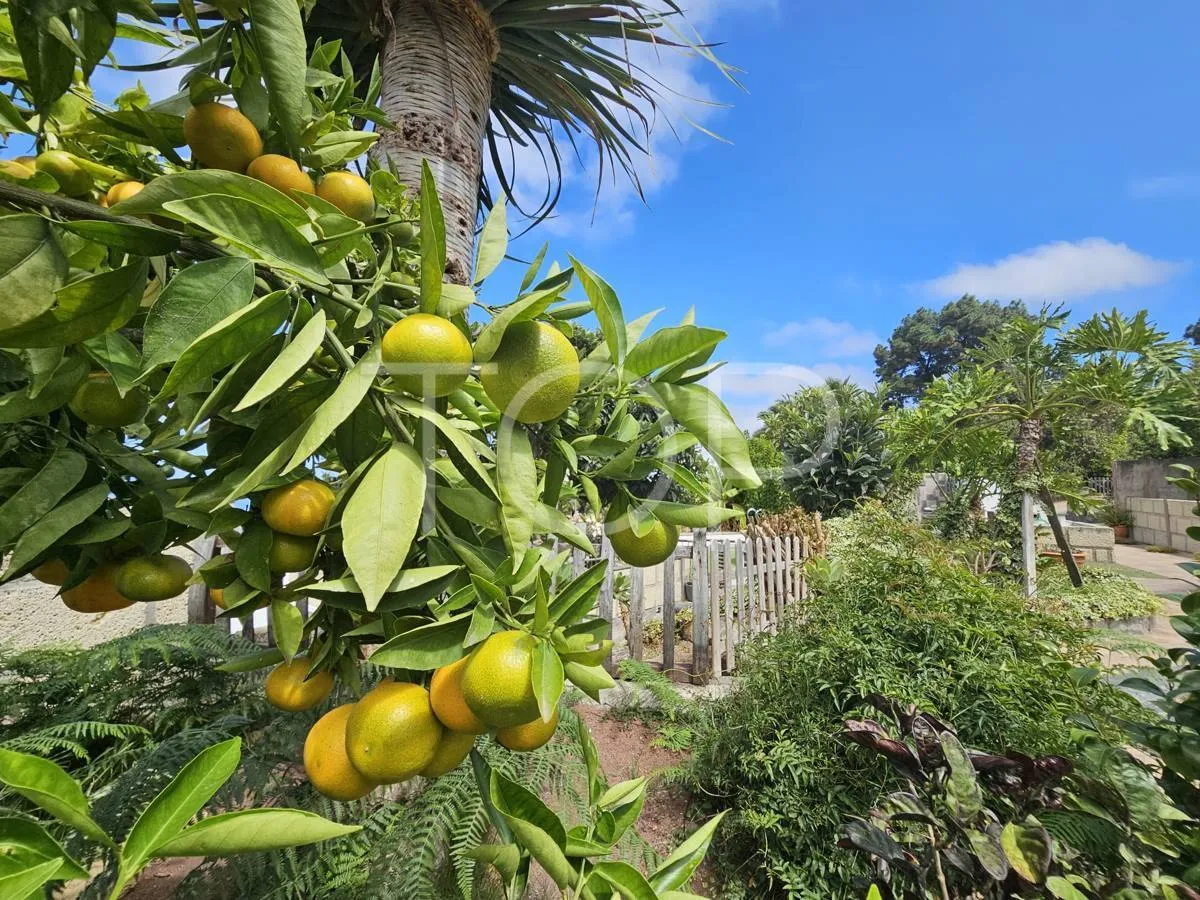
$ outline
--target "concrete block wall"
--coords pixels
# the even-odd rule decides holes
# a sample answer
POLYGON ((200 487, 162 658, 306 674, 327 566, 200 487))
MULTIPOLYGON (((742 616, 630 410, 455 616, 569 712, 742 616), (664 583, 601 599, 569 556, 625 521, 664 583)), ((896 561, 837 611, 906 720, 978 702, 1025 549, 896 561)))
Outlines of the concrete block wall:
POLYGON ((1127 500, 1126 507, 1132 514, 1134 522, 1131 532, 1132 539, 1137 543, 1167 547, 1183 552, 1194 553, 1200 551, 1200 542, 1194 540, 1185 533, 1189 527, 1200 527, 1200 515, 1197 515, 1196 504, 1193 500, 1134 497, 1127 500))
MULTIPOLYGON (((1085 523, 1066 523, 1066 531, 1068 542, 1074 551, 1084 553, 1087 560, 1097 562, 1114 562, 1113 547, 1115 543, 1114 532, 1110 527, 1085 523)), ((1059 549, 1053 534, 1049 529, 1039 530, 1037 537, 1037 544, 1039 551, 1055 550, 1059 549)))

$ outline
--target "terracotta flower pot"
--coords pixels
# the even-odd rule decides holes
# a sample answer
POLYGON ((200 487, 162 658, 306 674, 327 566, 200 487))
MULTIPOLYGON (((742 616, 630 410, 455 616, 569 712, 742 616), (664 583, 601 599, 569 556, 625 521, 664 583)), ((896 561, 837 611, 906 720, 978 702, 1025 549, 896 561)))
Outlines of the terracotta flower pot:
POLYGON ((1121 524, 1112 526, 1115 540, 1119 542, 1128 542, 1130 529, 1128 525, 1121 524))

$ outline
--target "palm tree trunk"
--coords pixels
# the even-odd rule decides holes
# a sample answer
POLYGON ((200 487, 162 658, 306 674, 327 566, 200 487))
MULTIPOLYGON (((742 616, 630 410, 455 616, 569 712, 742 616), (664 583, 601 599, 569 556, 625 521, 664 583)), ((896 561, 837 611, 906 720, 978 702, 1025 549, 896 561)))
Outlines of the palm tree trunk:
POLYGON ((414 191, 420 188, 422 159, 428 161, 436 182, 445 217, 447 244, 447 278, 458 283, 467 283, 471 273, 483 145, 490 105, 491 67, 499 49, 498 38, 489 16, 476 0, 391 0, 389 29, 380 58, 382 111, 396 127, 384 130, 372 153, 381 165, 392 164, 400 181, 414 191))
MULTIPOLYGON (((1044 432, 1044 421, 1040 418, 1035 417, 1020 422, 1017 439, 1017 460, 1019 476, 1026 481, 1037 476, 1038 453, 1044 432)), ((1048 489, 1040 485, 1038 492, 1044 506, 1057 544, 1073 585, 1077 587, 1082 587, 1082 579, 1065 531, 1054 507, 1053 498, 1048 489)), ((1027 592, 1031 597, 1035 591, 1035 573, 1028 570, 1030 557, 1036 555, 1031 553, 1028 545, 1025 552, 1027 567, 1027 592)), ((1027 544, 1033 536, 1025 536, 1027 544)))
MULTIPOLYGON (((1037 590, 1037 574, 1036 570, 1037 556, 1033 511, 1034 507, 1033 497, 1025 483, 1023 488, 1021 522, 1023 567, 1025 571, 1025 593, 1028 598, 1034 598, 1037 590)), ((1039 417, 1020 421, 1017 438, 1017 467, 1019 480, 1025 482, 1036 474, 1037 454, 1042 438, 1043 423, 1039 417)))

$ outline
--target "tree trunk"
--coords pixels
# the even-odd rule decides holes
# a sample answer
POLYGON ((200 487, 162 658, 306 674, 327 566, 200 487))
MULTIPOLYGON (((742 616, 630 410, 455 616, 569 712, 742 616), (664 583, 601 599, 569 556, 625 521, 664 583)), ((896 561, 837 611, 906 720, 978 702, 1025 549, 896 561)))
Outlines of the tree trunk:
MULTIPOLYGON (((1036 597, 1037 585, 1036 563, 1037 559, 1036 536, 1033 519, 1033 495, 1029 492, 1027 484, 1023 484, 1022 511, 1021 522, 1023 566, 1025 570, 1025 593, 1028 598, 1036 597)), ((1026 482, 1036 474, 1037 456, 1042 437, 1043 424, 1041 418, 1033 418, 1020 422, 1017 439, 1017 466, 1019 479, 1026 482)))
POLYGON ((477 0, 391 0, 389 29, 380 58, 382 110, 396 128, 381 130, 381 136, 372 153, 381 165, 392 164, 400 181, 413 191, 420 189, 422 160, 427 160, 435 178, 445 217, 447 245, 447 278, 465 284, 471 273, 484 137, 490 109, 491 66, 500 48, 494 26, 477 0))
POLYGON ((1077 588, 1082 587, 1082 578, 1077 564, 1075 560, 1065 531, 1058 516, 1053 504, 1053 498, 1048 489, 1043 486, 1040 490, 1040 496, 1047 509, 1047 515, 1064 563, 1067 568, 1072 585, 1077 588))
POLYGON ((1036 417, 1020 422, 1017 438, 1017 461, 1018 475, 1025 477, 1034 475, 1036 472, 1038 453, 1043 436, 1044 424, 1041 418, 1036 417))

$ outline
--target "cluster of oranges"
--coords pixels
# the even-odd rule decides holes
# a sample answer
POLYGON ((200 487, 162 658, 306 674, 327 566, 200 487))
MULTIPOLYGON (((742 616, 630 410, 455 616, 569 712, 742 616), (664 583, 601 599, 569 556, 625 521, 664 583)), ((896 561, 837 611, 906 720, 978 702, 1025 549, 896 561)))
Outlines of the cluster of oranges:
MULTIPOLYGON (((557 709, 547 722, 541 716, 531 680, 535 638, 519 630, 493 634, 467 656, 434 672, 428 689, 418 684, 385 680, 355 703, 337 706, 316 722, 306 738, 303 753, 305 770, 314 787, 329 798, 346 801, 363 797, 377 786, 402 782, 416 776, 437 777, 453 770, 468 756, 478 736, 491 730, 500 744, 517 752, 533 751, 549 741, 558 725, 557 709)), ((275 669, 268 678, 268 693, 275 705, 308 710, 326 698, 333 682, 326 672, 307 679, 309 663, 300 659, 275 669)))
MULTIPOLYGON (((193 571, 184 559, 167 554, 156 553, 102 562, 79 584, 62 592, 61 597, 66 606, 76 612, 99 613, 127 608, 136 602, 156 602, 176 597, 184 591, 193 571)), ((65 583, 71 570, 62 559, 53 558, 36 567, 31 573, 38 581, 59 587, 65 583)))

